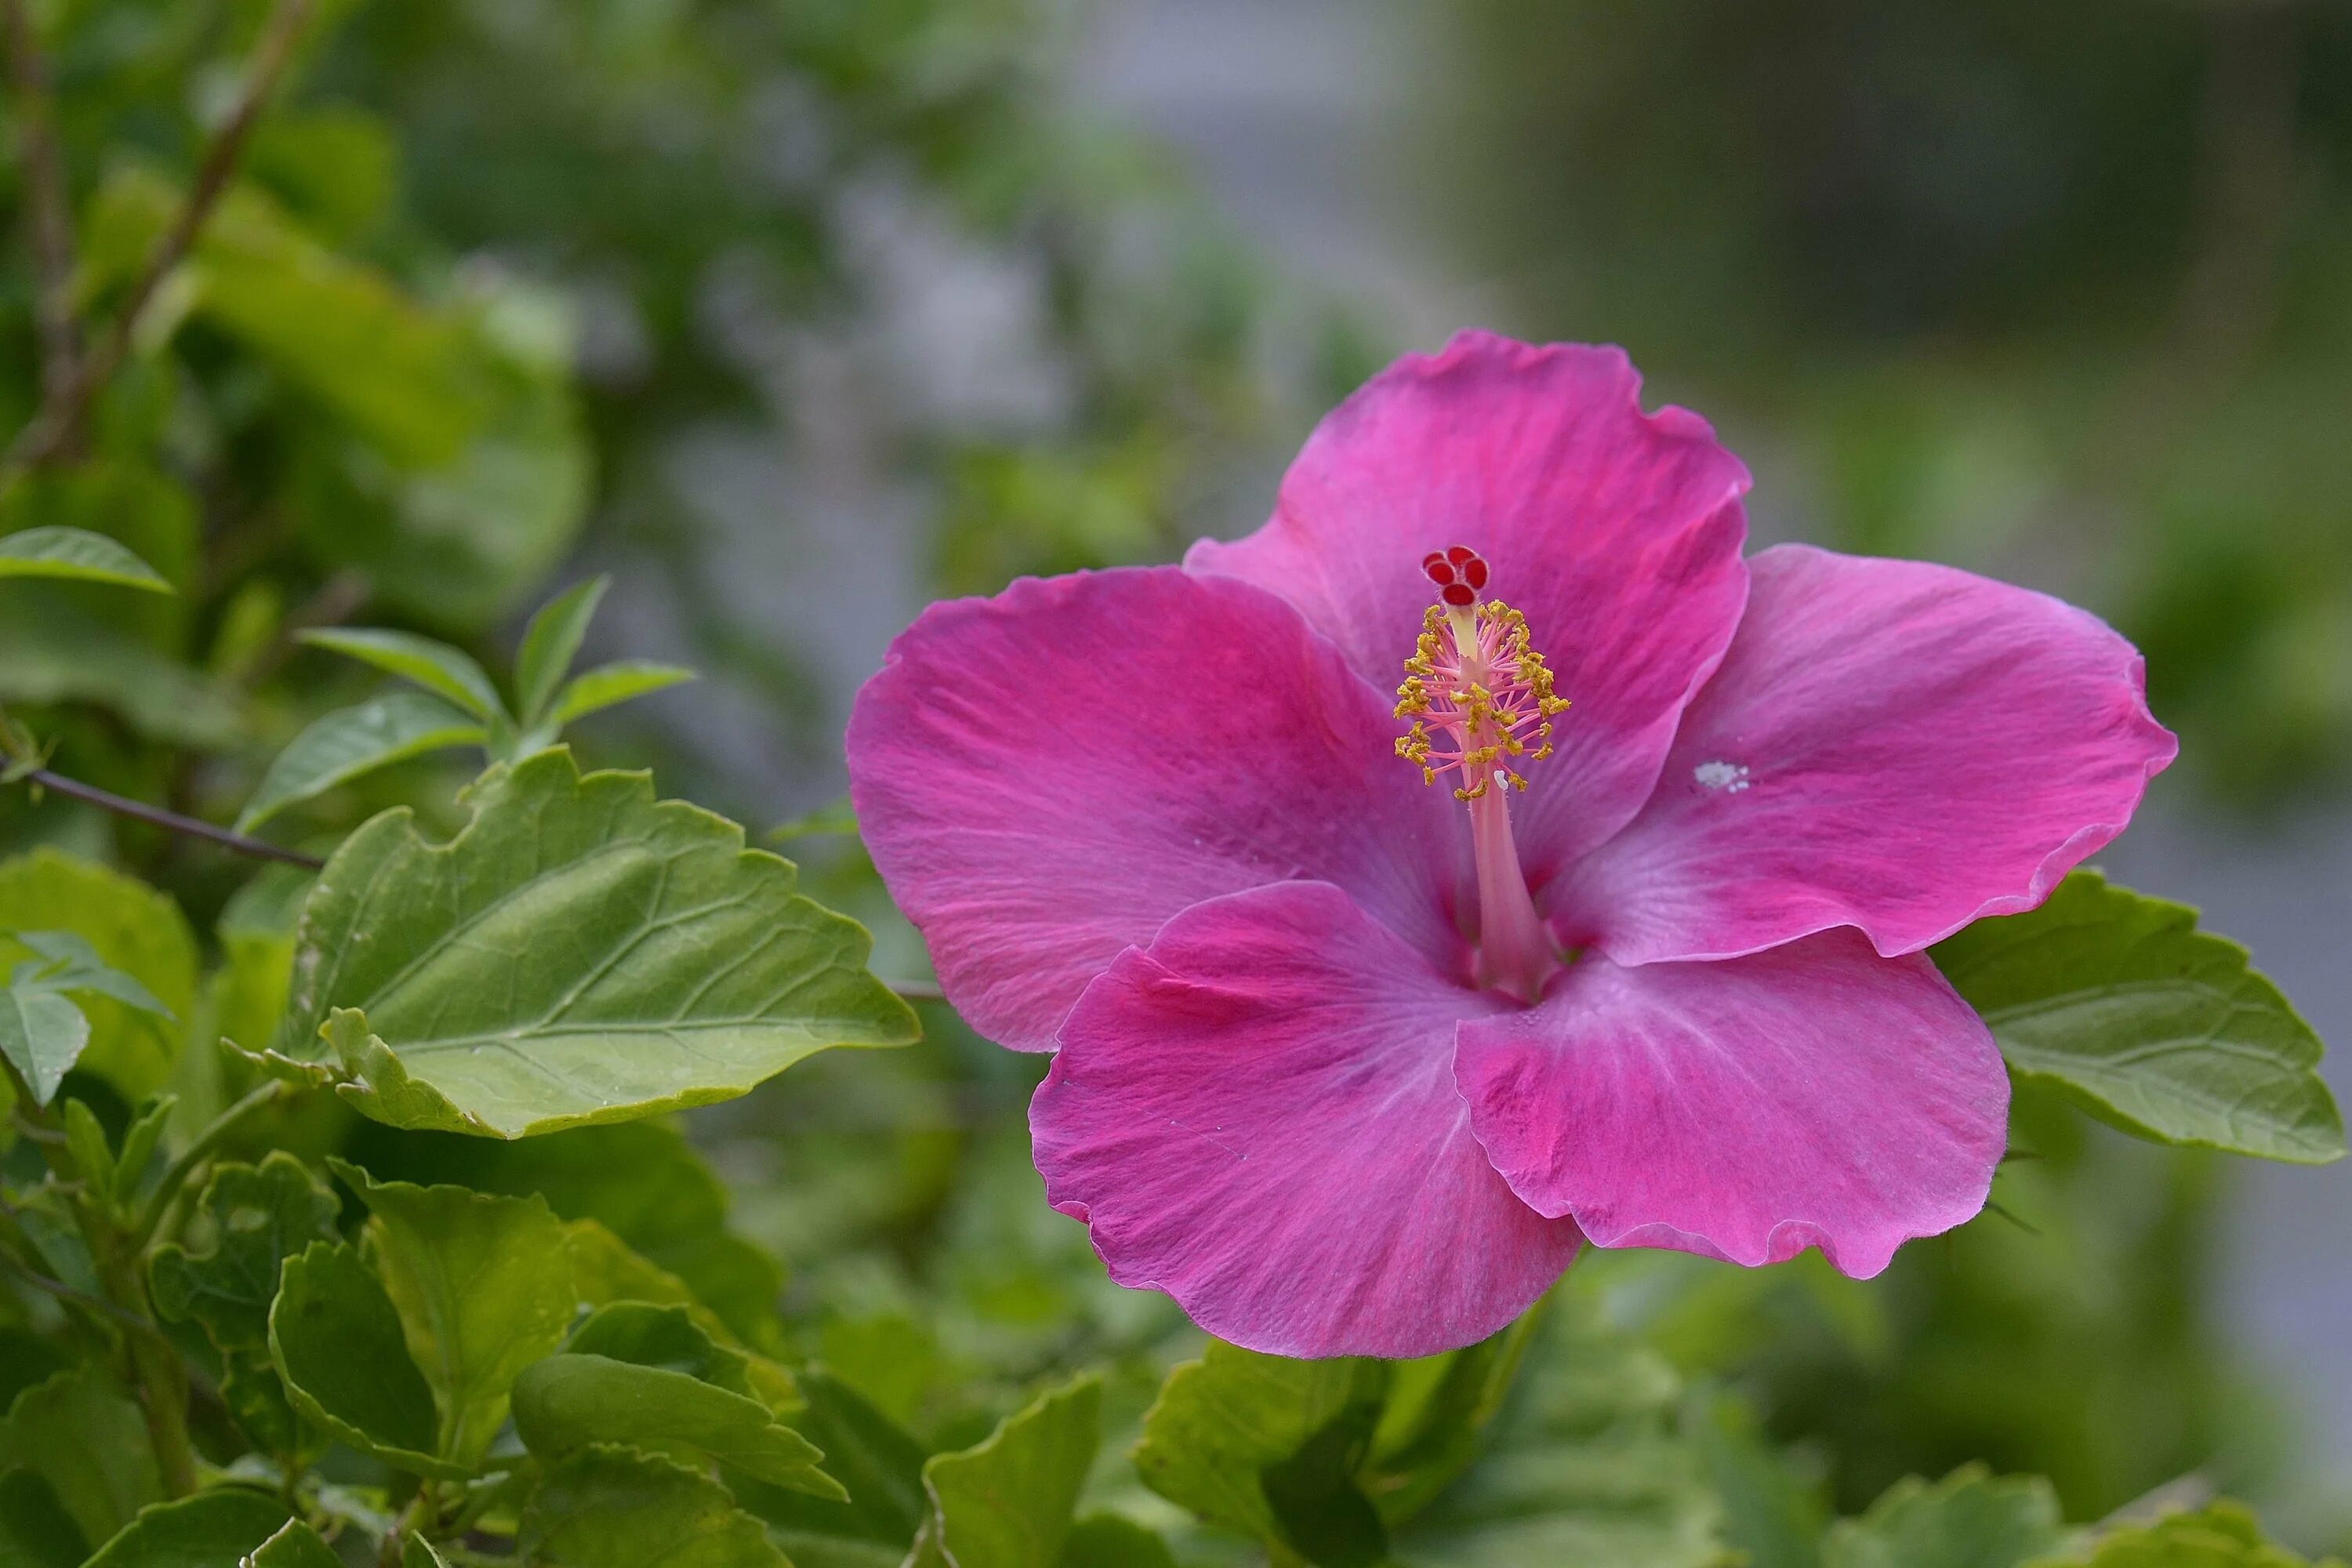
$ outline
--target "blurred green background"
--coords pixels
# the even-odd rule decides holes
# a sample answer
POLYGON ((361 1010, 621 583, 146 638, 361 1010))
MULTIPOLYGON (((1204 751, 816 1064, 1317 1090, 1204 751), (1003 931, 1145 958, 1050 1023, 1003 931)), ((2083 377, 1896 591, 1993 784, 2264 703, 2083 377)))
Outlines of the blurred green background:
MULTIPOLYGON (((2205 905, 2334 1038, 2352 1037, 2352 502, 2339 475, 2352 414, 2352 5, 2242 0, 2081 0, 2078 5, 1347 0, 339 0, 310 30, 290 90, 72 468, 0 505, 0 529, 68 516, 126 536, 187 591, 174 613, 19 586, 0 595, 0 700, 58 742, 61 770, 226 817, 276 747, 362 679, 288 638, 320 621, 413 626, 498 655, 550 585, 600 569, 618 581, 590 654, 679 659, 704 680, 586 727, 593 761, 656 766, 665 791, 778 824, 837 796, 847 698, 922 603, 1028 573, 1173 556, 1191 537, 1250 529, 1313 418, 1382 361, 1466 325, 1625 344, 1661 399, 1697 407, 1757 470, 1756 533, 1955 562, 2089 604, 2139 642, 2184 756, 2107 864, 2125 881, 2205 905)), ((2251 1496, 2306 1545, 2352 1542, 2352 1171, 2242 1171, 2112 1138, 2061 1108, 2025 1101, 1997 1211, 1862 1287, 1801 1265, 1753 1274, 1664 1256, 1592 1259, 1573 1284, 1697 1389, 1741 1395, 1824 1500, 1853 1512, 1898 1476, 1976 1459, 2054 1477, 2074 1518, 2091 1519, 2188 1474, 2251 1496)), ((1036 1064, 992 1051, 933 1007, 929 1045, 891 1058, 824 1058, 692 1125, 732 1188, 739 1226, 788 1259, 793 1327, 887 1408, 937 1433, 978 1435, 1024 1382, 1081 1359, 1117 1357, 1129 1415, 1191 1338, 1164 1302, 1116 1291, 1027 1172, 1021 1111, 1036 1064)), ((120 297, 269 7, 259 0, 50 0, 31 8, 53 53, 89 300, 120 297)), ((0 849, 48 838, 124 858, 209 910, 231 892, 226 868, 65 805, 0 801, 0 849)), ((924 959, 850 841, 816 821, 779 846, 880 931, 883 973, 919 976, 924 959)), ((0 270, 0 423, 15 428, 37 388, 26 247, 0 270)), ((288 831, 327 836, 393 799, 447 803, 462 773, 425 761, 305 808, 288 831)), ((11 163, 0 196, 21 236, 26 195, 11 163)))

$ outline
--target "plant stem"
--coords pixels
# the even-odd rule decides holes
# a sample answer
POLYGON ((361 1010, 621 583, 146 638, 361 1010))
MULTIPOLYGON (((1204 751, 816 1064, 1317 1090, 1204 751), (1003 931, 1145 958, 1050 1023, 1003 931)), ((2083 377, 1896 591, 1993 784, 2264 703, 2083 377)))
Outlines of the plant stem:
POLYGON ((219 1114, 195 1135, 194 1139, 165 1172, 130 1237, 133 1249, 142 1249, 152 1239, 175 1198, 213 1149, 247 1117, 281 1097, 288 1086, 280 1080, 272 1079, 256 1088, 219 1114))
POLYGON ((74 439, 91 402, 129 356, 140 321, 163 281, 186 256, 227 185, 252 126, 282 74, 310 11, 310 0, 280 0, 262 30, 239 94, 205 149, 187 198, 137 276, 111 327, 75 368, 75 373, 44 397, 41 408, 0 457, 0 495, 12 489, 33 467, 57 455, 74 439))
POLYGON ((34 768, 21 774, 25 782, 182 835, 200 838, 241 854, 317 869, 324 864, 320 858, 105 791, 44 768, 34 768))
POLYGON ((42 383, 45 398, 63 395, 78 373, 78 331, 72 306, 74 264, 71 217, 62 154, 57 135, 54 96, 48 68, 24 0, 4 0, 12 89, 16 98, 30 244, 37 269, 36 312, 42 349, 42 383))

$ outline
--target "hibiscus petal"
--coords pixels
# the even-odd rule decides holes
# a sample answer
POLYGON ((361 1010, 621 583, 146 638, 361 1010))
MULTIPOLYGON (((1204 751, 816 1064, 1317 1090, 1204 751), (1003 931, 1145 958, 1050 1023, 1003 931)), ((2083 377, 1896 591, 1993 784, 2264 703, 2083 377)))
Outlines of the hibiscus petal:
POLYGON ((1202 900, 1300 877, 1333 881, 1436 962, 1467 964, 1449 909, 1468 852, 1457 805, 1392 754, 1396 726, 1383 705, 1286 604, 1245 584, 1159 568, 1019 582, 996 598, 934 605, 894 644, 883 668, 858 694, 846 740, 852 793, 864 837, 895 900, 929 940, 947 997, 984 1036, 1018 1049, 1051 1050, 1057 1026, 1086 984, 1129 944, 1147 943, 1168 918, 1202 900))
POLYGON ((1435 356, 1406 355, 1325 418, 1285 477, 1271 521, 1236 543, 1200 542, 1186 556, 1187 570, 1239 576, 1289 598, 1375 686, 1394 687, 1434 592, 1420 563, 1425 552, 1461 543, 1482 552, 1493 568, 1486 592, 1521 610, 1573 707, 1558 726, 1555 756, 1526 770, 1530 787, 1512 804, 1523 863, 1535 885, 1631 820, 1652 788, 1684 706, 1724 653, 1743 605, 1746 470, 1698 416, 1675 407, 1642 414, 1639 376, 1620 349, 1574 345, 1534 346, 1470 331, 1435 356))
POLYGON ((1572 1224, 1542 1219, 1509 1193, 1475 1139, 1452 1070, 1456 1020, 1497 1011, 1502 1004, 1451 984, 1333 886, 1295 882, 1202 904, 1172 920, 1147 951, 1129 951, 1087 993, 1063 1028, 1063 1047, 1030 1110, 1036 1162, 1055 1206, 1088 1223, 1096 1248, 1120 1284, 1167 1291, 1210 1333, 1253 1349, 1292 1356, 1422 1356, 1477 1341, 1511 1321, 1567 1268, 1579 1240, 1572 1224))
POLYGON ((1572 1215, 1597 1247, 1664 1247, 1752 1266, 1784 1260, 1814 1245, 1841 1270, 1862 1279, 1880 1272, 1902 1241, 1950 1229, 1980 1210, 2005 1142, 2008 1079, 1990 1032, 1923 956, 1880 959, 1854 931, 1832 931, 1742 959, 1620 967, 1591 954, 1574 964, 1538 1008, 1465 1023, 1455 1068, 1477 1134, 1513 1191, 1544 1215, 1572 1215))
POLYGON ((2172 761, 2178 743, 2148 713, 2138 654, 2097 618, 2046 595, 1930 563, 1862 559, 1790 544, 1754 556, 1749 607, 1723 665, 1687 711, 1654 796, 1627 829, 1577 867, 1553 895, 1552 912, 1570 941, 1596 943, 1619 963, 1732 956, 1843 923, 1863 929, 1883 954, 1918 951, 1979 917, 2034 908, 2072 868, 2123 830, 2151 776, 2172 761))

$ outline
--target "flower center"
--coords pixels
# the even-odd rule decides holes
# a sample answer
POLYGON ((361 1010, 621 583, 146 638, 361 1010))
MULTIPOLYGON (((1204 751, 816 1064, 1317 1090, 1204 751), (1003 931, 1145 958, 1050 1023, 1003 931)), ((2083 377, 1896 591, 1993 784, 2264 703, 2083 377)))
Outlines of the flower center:
POLYGON ((1551 717, 1570 705, 1553 694, 1553 674, 1531 645, 1525 616, 1498 599, 1478 603, 1489 576, 1489 566, 1475 552, 1460 545, 1425 556, 1422 567, 1438 589, 1398 694, 1395 716, 1412 720, 1411 731, 1396 742, 1396 754, 1421 767, 1426 784, 1447 773, 1460 775, 1454 793, 1468 808, 1477 874, 1480 984, 1532 1003, 1560 963, 1560 954, 1532 905, 1509 826, 1507 791, 1526 788, 1526 778, 1510 764, 1550 755, 1551 717))

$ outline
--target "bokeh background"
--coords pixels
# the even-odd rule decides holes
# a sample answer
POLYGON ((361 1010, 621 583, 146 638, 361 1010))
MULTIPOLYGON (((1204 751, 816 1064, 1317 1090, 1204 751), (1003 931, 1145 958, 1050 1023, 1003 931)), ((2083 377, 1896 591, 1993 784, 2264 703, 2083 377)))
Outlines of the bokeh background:
MULTIPOLYGON (((186 498, 195 621, 138 639, 94 620, 68 668, 29 647, 30 600, 0 604, 0 699, 56 707, 60 767, 226 816, 273 747, 357 679, 258 635, 287 613, 415 626, 497 655, 551 583, 608 570, 617 584, 590 654, 678 659, 705 679, 586 727, 594 761, 655 764, 664 787, 782 832, 820 888, 874 921, 884 972, 918 977, 924 959, 833 816, 848 698, 922 604, 1034 572, 1173 557, 1192 537, 1251 529, 1312 420, 1381 363, 1465 327, 1624 344, 1662 401, 1699 409, 1756 470, 1755 534, 1942 560, 2056 592, 2105 614, 2147 652, 2152 700, 2184 750, 2105 867, 2138 889, 2202 904, 2336 1042, 2352 1041, 2352 6, 2340 0, 1958 0, 1928 7, 1818 0, 380 0, 336 5, 247 170, 265 199, 212 267, 280 265, 256 313, 208 295, 182 335, 188 399, 132 375, 105 416, 208 480, 186 498), (475 348, 457 433, 424 329, 302 246, 353 257, 475 348), (257 736, 208 728, 207 681, 249 690, 257 736), (166 771, 130 731, 205 755, 166 771), (338 378, 412 353, 361 397, 338 378), (204 668, 156 665, 157 637, 204 668), (273 698, 286 660, 307 695, 273 698)), ((1843 1512, 1901 1476, 1977 1459, 2055 1478, 2073 1517, 2092 1520, 2184 1475, 2250 1496, 2303 1545, 2352 1542, 2352 1169, 2257 1169, 2133 1143, 2026 1098, 1996 1212, 1859 1287, 1802 1264, 1753 1274, 1674 1258, 1606 1257, 1579 1267, 1578 1286, 1696 1388, 1729 1389, 1843 1512)), ((811 1066, 693 1126, 732 1186, 740 1225, 789 1259, 794 1326, 887 1409, 940 1433, 987 1427, 972 1393, 1097 1354, 1162 1363, 1191 1345, 1163 1304, 1108 1288, 1075 1226, 1045 1212, 1024 1162, 1020 1113, 1035 1066, 991 1051, 935 1010, 924 1048, 811 1066)), ((233 76, 262 1, 59 0, 64 126, 97 196, 91 290, 118 288, 145 210, 123 158, 181 159, 233 76)), ((307 810, 320 833, 390 799, 450 795, 463 771, 423 763, 307 810)), ((94 840, 113 824, 4 806, 0 837, 94 840)), ((1155 1382, 1142 1371, 1113 1390, 1132 1416, 1155 1382)), ((13 429, 31 376, 0 384, 13 429)))

